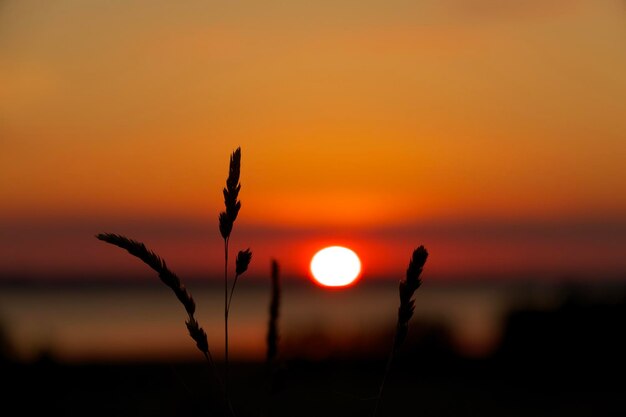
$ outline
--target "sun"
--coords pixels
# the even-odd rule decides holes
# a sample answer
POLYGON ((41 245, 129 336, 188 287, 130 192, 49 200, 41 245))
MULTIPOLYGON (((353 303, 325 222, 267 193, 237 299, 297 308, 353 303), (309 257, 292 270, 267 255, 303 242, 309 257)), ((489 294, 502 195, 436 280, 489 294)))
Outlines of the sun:
POLYGON ((355 252, 347 248, 340 246, 331 246, 320 250, 313 257, 310 264, 310 268, 312 275, 316 282, 323 286, 334 287, 343 287, 351 284, 358 278, 361 271, 361 263, 359 258, 355 252))

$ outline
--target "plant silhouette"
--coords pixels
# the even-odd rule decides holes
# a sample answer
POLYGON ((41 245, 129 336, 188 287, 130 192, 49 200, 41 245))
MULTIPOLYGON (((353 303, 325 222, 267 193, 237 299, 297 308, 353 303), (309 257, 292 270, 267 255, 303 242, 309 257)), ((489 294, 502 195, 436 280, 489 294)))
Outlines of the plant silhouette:
MULTIPOLYGON (((143 243, 120 234, 110 233, 101 233, 96 235, 97 239, 124 249, 132 255, 140 259, 157 273, 161 281, 172 290, 185 309, 187 316, 185 323, 189 334, 213 371, 215 379, 220 387, 227 413, 234 417, 235 412, 230 399, 229 386, 229 355, 228 320, 237 281, 247 270, 252 258, 250 249, 240 250, 236 256, 234 278, 229 290, 229 244, 234 224, 242 205, 238 198, 240 190, 241 149, 237 148, 230 156, 229 171, 223 192, 225 209, 219 213, 219 230, 224 242, 224 370, 223 381, 219 376, 209 346, 207 335, 195 316, 196 306, 194 299, 176 274, 169 269, 164 259, 148 248, 143 243)), ((422 282, 420 277, 428 255, 423 245, 413 251, 405 277, 399 284, 400 303, 392 346, 377 395, 372 398, 376 400, 373 416, 376 417, 380 411, 384 389, 394 358, 407 336, 409 321, 413 315, 415 306, 414 293, 420 287, 422 282)), ((278 328, 280 309, 281 292, 278 260, 272 259, 270 268, 271 286, 268 327, 266 338, 266 362, 269 373, 270 382, 268 412, 272 409, 271 398, 283 385, 283 365, 279 360, 279 345, 280 336, 278 328)))
POLYGON ((188 317, 185 323, 190 335, 214 372, 217 380, 223 391, 224 400, 231 415, 235 415, 230 399, 229 391, 228 352, 228 318, 234 292, 239 277, 246 272, 251 261, 252 253, 249 249, 239 251, 236 258, 235 275, 230 292, 228 286, 229 242, 233 226, 241 207, 238 197, 241 186, 239 182, 241 162, 241 149, 237 148, 230 156, 229 172, 223 192, 225 205, 225 210, 219 214, 219 230, 224 242, 224 337, 225 345, 224 360, 225 364, 224 381, 219 378, 212 355, 209 349, 207 334, 199 324, 195 316, 196 305, 194 299, 175 273, 168 268, 164 259, 146 247, 144 243, 131 239, 120 234, 108 233, 97 234, 95 238, 127 250, 130 254, 140 259, 158 273, 159 279, 172 290, 187 312, 188 317))
POLYGON ((423 270, 428 254, 424 246, 420 246, 414 250, 406 272, 406 278, 399 283, 399 289, 400 305, 398 309, 398 315, 395 333, 391 351, 389 355, 386 367, 376 400, 373 417, 376 417, 381 404, 385 384, 395 356, 400 347, 406 338, 408 333, 408 324, 414 312, 415 306, 414 293, 420 287, 422 283, 420 276, 423 270))

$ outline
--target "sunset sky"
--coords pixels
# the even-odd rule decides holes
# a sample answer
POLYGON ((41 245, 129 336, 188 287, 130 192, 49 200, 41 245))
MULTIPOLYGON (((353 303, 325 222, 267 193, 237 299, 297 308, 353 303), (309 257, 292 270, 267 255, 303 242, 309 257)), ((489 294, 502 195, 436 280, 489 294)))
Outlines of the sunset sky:
POLYGON ((67 1, 46 2, 7 0, 0 2, 0 278, 151 273, 143 265, 92 237, 97 233, 113 231, 144 242, 181 274, 212 274, 220 268, 222 242, 216 225, 231 151, 242 148, 242 208, 231 239, 233 250, 250 247, 254 253, 251 274, 268 274, 270 257, 279 259, 288 275, 305 276, 311 255, 324 245, 341 244, 352 247, 362 256, 364 277, 402 277, 412 250, 422 243, 430 250, 428 271, 432 276, 474 278, 502 276, 607 278, 626 277, 626 3, 616 0, 265 1, 67 1))

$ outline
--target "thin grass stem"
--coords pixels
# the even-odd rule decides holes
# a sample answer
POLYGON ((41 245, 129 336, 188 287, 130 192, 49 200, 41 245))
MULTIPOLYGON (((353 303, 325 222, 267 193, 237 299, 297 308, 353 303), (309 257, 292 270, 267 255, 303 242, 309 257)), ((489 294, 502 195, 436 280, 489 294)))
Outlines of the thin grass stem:
POLYGON ((227 308, 228 313, 230 312, 230 308, 235 288, 239 275, 240 274, 236 274, 234 280, 233 285, 232 285, 228 301, 227 308))
POLYGON ((216 369, 214 361, 210 352, 205 352, 204 356, 207 361, 209 367, 212 369, 214 377, 217 382, 220 389, 222 391, 225 402, 231 416, 236 417, 235 413, 229 398, 225 395, 225 388, 223 383, 216 369))
POLYGON ((392 348, 389 355, 386 366, 376 399, 376 404, 374 410, 373 417, 376 417, 381 405, 384 388, 391 369, 394 357, 407 336, 409 322, 414 312, 415 306, 414 293, 420 287, 422 282, 420 276, 428 256, 428 253, 423 246, 420 246, 413 251, 406 273, 405 279, 401 280, 399 284, 399 291, 400 305, 398 309, 398 316, 393 341, 392 348))
POLYGON ((228 323, 229 310, 228 293, 228 253, 229 239, 228 237, 224 239, 225 244, 224 246, 225 254, 224 277, 224 318, 225 316, 224 325, 224 330, 225 334, 224 338, 225 348, 224 356, 225 362, 225 394, 228 400, 229 396, 228 388, 229 382, 229 354, 228 323))
MULTIPOLYGON (((388 357, 385 369, 378 393, 375 398, 376 398, 376 402, 373 414, 373 417, 376 417, 381 406, 383 393, 387 378, 391 370, 393 361, 395 356, 395 349, 392 348, 388 357)), ((395 344, 395 338, 394 336, 394 346, 395 344)))

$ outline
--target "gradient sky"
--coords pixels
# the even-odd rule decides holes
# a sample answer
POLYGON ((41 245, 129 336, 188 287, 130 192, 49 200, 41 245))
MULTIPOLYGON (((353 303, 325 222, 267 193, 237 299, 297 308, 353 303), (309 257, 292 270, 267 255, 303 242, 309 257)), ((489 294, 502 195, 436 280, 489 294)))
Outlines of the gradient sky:
POLYGON ((619 0, 481 0, 261 2, 253 1, 68 1, 44 2, 4 0, 0 6, 0 276, 140 272, 144 267, 92 237, 97 232, 117 232, 142 241, 185 273, 206 273, 219 266, 221 242, 216 228, 230 151, 242 146, 242 209, 233 237, 233 249, 253 248, 256 273, 265 274, 274 256, 294 275, 303 275, 312 253, 323 244, 349 244, 361 254, 367 276, 402 276, 412 249, 422 243, 432 252, 429 264, 433 275, 448 275, 625 276, 626 264, 626 5, 619 0))

